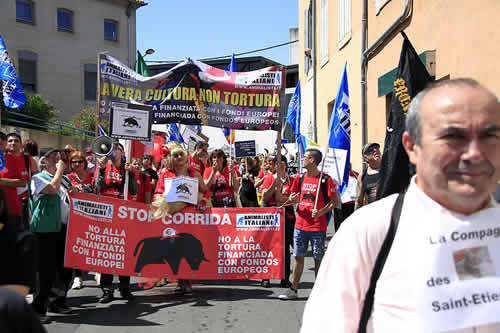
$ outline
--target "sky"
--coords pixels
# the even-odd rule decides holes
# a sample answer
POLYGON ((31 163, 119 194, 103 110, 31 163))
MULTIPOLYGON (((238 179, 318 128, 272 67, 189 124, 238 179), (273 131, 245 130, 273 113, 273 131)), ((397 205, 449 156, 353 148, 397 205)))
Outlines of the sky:
MULTIPOLYGON (((289 28, 298 27, 298 1, 294 0, 197 0, 183 1, 161 0, 146 0, 148 5, 137 10, 137 48, 144 54, 146 49, 153 48, 155 53, 146 57, 146 61, 150 60, 181 61, 187 58, 200 59, 230 55, 233 50, 237 53, 249 51, 284 43, 289 41, 289 28)), ((289 65, 289 49, 287 45, 278 48, 250 54, 246 56, 263 56, 285 65, 289 65)))
MULTIPOLYGON (((298 0, 198 0, 182 1, 160 0, 146 0, 148 5, 137 10, 137 48, 143 55, 148 48, 155 49, 155 54, 145 56, 146 64, 151 65, 149 60, 164 61, 182 61, 189 57, 198 60, 208 58, 231 55, 233 51, 237 54, 289 42, 289 29, 298 27, 298 0)), ((276 139, 276 131, 236 131, 236 141, 256 139, 258 153, 265 149, 274 150, 274 143, 276 139)), ((285 65, 289 65, 289 45, 244 56, 262 56, 285 65)), ((210 138, 209 143, 211 147, 219 148, 226 142, 221 129, 204 127, 202 132, 210 138)))

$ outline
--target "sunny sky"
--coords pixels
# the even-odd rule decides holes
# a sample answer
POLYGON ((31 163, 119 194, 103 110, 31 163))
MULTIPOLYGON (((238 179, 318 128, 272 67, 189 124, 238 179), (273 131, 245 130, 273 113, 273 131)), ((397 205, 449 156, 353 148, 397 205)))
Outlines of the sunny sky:
MULTIPOLYGON (((137 48, 143 53, 149 48, 155 49, 155 53, 147 56, 144 60, 182 61, 189 57, 195 59, 200 59, 230 55, 233 50, 237 53, 250 51, 288 42, 290 28, 298 27, 298 2, 294 0, 216 0, 212 1, 202 0, 181 1, 159 0, 146 0, 148 5, 139 9, 137 13, 137 48)), ((262 152, 264 148, 272 150, 276 139, 276 133, 272 131, 236 131, 236 141, 243 140, 256 139, 258 150, 262 152)), ((289 65, 289 45, 269 50, 250 54, 245 56, 262 56, 285 65, 289 65)), ((219 147, 226 143, 221 129, 204 127, 203 131, 210 139, 209 144, 213 147, 219 147)))
MULTIPOLYGON (((202 0, 179 1, 161 0, 146 0, 148 5, 139 9, 137 13, 137 47, 143 54, 147 48, 153 48, 156 52, 152 55, 148 55, 145 60, 181 61, 187 58, 200 59, 222 56, 231 54, 233 49, 236 53, 249 51, 287 42, 289 41, 289 28, 298 27, 298 2, 294 0, 216 0, 212 1, 202 0)), ((287 45, 277 48, 247 55, 254 56, 260 55, 285 65, 289 64, 289 49, 287 45)))

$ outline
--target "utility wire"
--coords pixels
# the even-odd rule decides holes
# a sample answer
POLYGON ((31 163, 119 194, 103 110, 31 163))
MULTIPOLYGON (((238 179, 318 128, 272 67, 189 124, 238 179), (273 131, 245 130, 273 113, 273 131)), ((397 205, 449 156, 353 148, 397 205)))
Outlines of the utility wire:
MULTIPOLYGON (((287 45, 298 42, 300 40, 293 40, 295 41, 290 41, 288 42, 275 45, 263 48, 245 52, 235 54, 235 56, 239 56, 254 53, 271 49, 287 45)), ((201 59, 198 60, 201 61, 205 61, 221 59, 230 58, 232 57, 232 54, 228 55, 201 59)), ((185 60, 175 61, 170 60, 166 61, 158 60, 159 61, 147 60, 144 62, 149 63, 178 63, 183 61, 185 60)))

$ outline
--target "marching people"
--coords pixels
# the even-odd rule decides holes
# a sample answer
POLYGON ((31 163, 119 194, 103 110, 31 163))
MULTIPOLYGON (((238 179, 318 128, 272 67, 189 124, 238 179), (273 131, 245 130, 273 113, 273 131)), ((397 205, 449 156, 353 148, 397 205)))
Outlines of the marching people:
MULTIPOLYGON (((479 285, 488 285, 486 279, 463 280, 457 270, 460 263, 452 252, 452 242, 456 244, 458 252, 476 253, 479 248, 484 252, 499 245, 498 237, 454 240, 453 234, 473 235, 499 223, 500 208, 490 195, 500 179, 500 104, 498 98, 489 90, 470 78, 439 81, 423 90, 412 99, 406 119, 406 129, 401 139, 411 163, 416 166, 416 173, 404 195, 394 194, 356 211, 346 221, 330 243, 317 279, 304 312, 302 332, 417 332, 440 331, 468 333, 473 332, 500 332, 499 314, 487 300, 473 302, 471 293, 485 295, 479 285), (439 245, 428 240, 437 234, 444 235, 439 245), (385 264, 377 258, 386 258, 385 264)), ((488 254, 476 259, 478 272, 493 267, 488 254)), ((498 285, 496 281, 490 288, 496 292, 498 285)))
POLYGON ((30 139, 28 139, 24 141, 23 148, 23 152, 24 154, 29 156, 30 158, 30 170, 32 176, 38 172, 39 172, 38 164, 39 158, 39 150, 38 145, 35 140, 30 139))
POLYGON ((14 132, 6 135, 7 141, 5 159, 5 169, 0 172, 0 185, 5 192, 6 196, 9 214, 21 230, 28 228, 21 220, 22 212, 22 202, 23 198, 28 198, 28 187, 27 185, 29 180, 30 160, 29 156, 23 154, 22 149, 22 140, 20 135, 14 132))
MULTIPOLYGON (((136 195, 138 190, 138 186, 136 177, 132 167, 124 158, 124 147, 119 143, 114 143, 113 151, 110 157, 106 156, 100 158, 96 170, 93 180, 96 193, 106 196, 123 199, 124 195, 125 181, 125 174, 127 171, 129 179, 128 188, 128 194, 132 196, 136 195)), ((101 274, 100 283, 103 294, 100 299, 100 303, 108 303, 114 300, 113 283, 113 275, 109 274, 101 274)), ((130 276, 119 276, 119 289, 121 297, 130 301, 134 299, 134 297, 130 290, 130 276)))
POLYGON ((325 174, 323 174, 320 181, 320 173, 318 166, 322 160, 322 152, 314 148, 308 148, 303 157, 303 167, 307 172, 302 175, 297 175, 292 184, 290 200, 293 203, 298 203, 297 214, 295 225, 293 247, 294 262, 292 276, 292 283, 289 289, 278 297, 279 299, 286 300, 297 299, 300 279, 304 268, 304 257, 306 256, 309 244, 311 243, 315 274, 318 272, 324 252, 327 224, 326 215, 338 205, 338 198, 336 192, 336 187, 332 179, 325 174), (315 201, 317 198, 317 205, 315 208, 315 201), (317 187, 320 186, 319 192, 317 187))
MULTIPOLYGON (((69 157, 68 161, 72 172, 67 175, 72 185, 80 191, 87 193, 93 193, 92 174, 86 170, 88 170, 88 163, 86 157, 83 153, 79 151, 74 151, 69 157)), ((75 275, 71 289, 79 289, 83 288, 82 271, 78 269, 75 269, 75 275)))
POLYGON ((207 142, 203 141, 198 141, 195 145, 195 149, 193 153, 189 155, 189 163, 191 168, 192 168, 202 175, 204 174, 205 167, 205 163, 208 158, 208 148, 209 146, 207 142))
MULTIPOLYGON (((290 281, 291 253, 290 248, 293 247, 293 236, 295 224, 295 213, 293 205, 290 201, 290 197, 292 184, 292 179, 288 174, 288 165, 286 157, 282 154, 281 159, 281 164, 276 167, 276 172, 272 175, 266 175, 262 187, 263 201, 263 207, 282 206, 284 205, 285 209, 285 214, 284 249, 285 247, 284 258, 284 263, 285 267, 284 272, 284 279, 281 280, 280 286, 283 288, 288 288, 292 285, 290 281)), ((262 280, 262 287, 270 287, 270 283, 269 280, 262 280)))
POLYGON ((71 172, 71 169, 69 163, 69 158, 72 153, 76 151, 76 148, 68 144, 60 151, 61 158, 65 163, 67 167, 66 171, 65 169, 65 174, 67 174, 71 172))
POLYGON ((150 177, 152 192, 153 194, 158 180, 159 178, 157 171, 153 168, 153 156, 151 155, 144 155, 142 159, 142 173, 143 173, 150 177))
POLYGON ((39 162, 41 171, 32 177, 30 184, 30 195, 32 199, 32 215, 29 229, 36 234, 38 241, 38 253, 39 291, 32 304, 34 309, 40 317, 41 322, 45 323, 51 320, 46 314, 48 310, 52 312, 65 314, 72 312, 66 303, 66 296, 72 273, 71 269, 63 267, 67 225, 70 211, 69 193, 74 193, 78 190, 72 186, 70 180, 63 175, 66 165, 60 158, 59 151, 53 148, 43 148, 39 162), (49 305, 49 298, 51 291, 55 286, 60 293, 49 305))
POLYGON ((232 162, 228 165, 227 157, 223 150, 217 149, 210 154, 211 167, 207 168, 204 174, 205 184, 211 193, 211 199, 212 207, 236 207, 236 199, 234 193, 238 190, 239 184, 238 186, 237 176, 233 166, 232 167, 232 162))
POLYGON ((376 200, 377 188, 377 184, 379 177, 379 171, 381 163, 381 158, 380 145, 377 143, 368 143, 363 147, 362 152, 363 158, 367 168, 358 176, 359 196, 356 202, 355 209, 371 203, 376 200))
MULTIPOLYGON (((163 147, 163 153, 166 164, 166 168, 160 175, 158 183, 155 192, 155 200, 153 205, 156 209, 155 216, 158 218, 167 214, 172 214, 191 204, 183 202, 166 202, 165 195, 165 179, 185 176, 198 179, 198 210, 205 211, 207 199, 202 197, 206 190, 206 188, 202 178, 198 171, 188 165, 189 160, 188 153, 181 145, 172 141, 163 147)), ((181 294, 188 294, 192 293, 192 285, 191 280, 179 279, 175 292, 181 294)))

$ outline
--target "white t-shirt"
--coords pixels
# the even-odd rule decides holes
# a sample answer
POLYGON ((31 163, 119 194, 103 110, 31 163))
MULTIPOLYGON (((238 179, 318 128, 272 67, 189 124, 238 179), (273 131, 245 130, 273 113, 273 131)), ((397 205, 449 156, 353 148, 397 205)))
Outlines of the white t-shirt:
MULTIPOLYGON (((368 288, 375 261, 388 230, 391 214, 397 195, 393 195, 370 204, 356 211, 346 220, 333 238, 323 259, 315 284, 305 308, 301 333, 340 332, 344 333, 357 331, 365 295, 368 288)), ((422 258, 417 235, 432 229, 432 226, 439 226, 441 221, 458 215, 447 210, 432 200, 417 187, 413 178, 405 197, 398 229, 391 250, 377 284, 372 314, 367 326, 367 332, 385 333, 390 332, 421 332, 422 320, 417 311, 417 300, 421 298, 416 285, 421 285, 421 273, 417 267, 422 258)), ((476 332, 480 333, 500 332, 500 323, 450 331, 463 333, 476 332)), ((500 321, 499 313, 487 313, 491 321, 500 321)), ((500 222, 499 206, 492 201, 491 205, 498 216, 495 220, 500 222)), ((475 311, 474 306, 466 311, 475 311)), ((499 242, 497 237, 493 242, 499 242)))
MULTIPOLYGON (((65 187, 61 184, 59 189, 58 194, 61 200, 60 201, 61 221, 64 225, 68 223, 70 208, 70 203, 68 193, 65 187)), ((41 193, 46 186, 51 182, 40 177, 38 173, 32 177, 30 184, 31 188, 31 193, 34 201, 38 200, 41 196, 46 194, 41 193)), ((49 173, 45 171, 41 171, 47 174, 49 173)), ((54 176, 49 174, 52 178, 54 176)))

